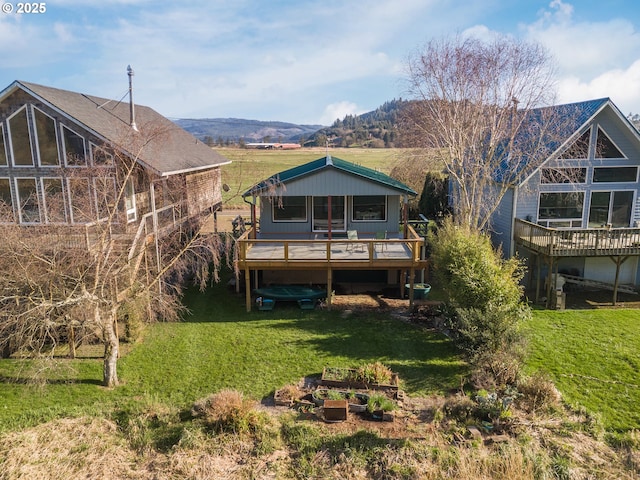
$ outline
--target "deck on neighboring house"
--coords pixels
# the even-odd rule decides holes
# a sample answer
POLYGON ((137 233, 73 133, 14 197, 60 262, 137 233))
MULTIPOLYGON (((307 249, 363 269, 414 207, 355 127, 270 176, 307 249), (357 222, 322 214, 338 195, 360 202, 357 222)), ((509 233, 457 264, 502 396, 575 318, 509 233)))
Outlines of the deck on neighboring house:
POLYGON ((612 228, 570 229, 564 230, 544 227, 521 219, 515 219, 514 238, 517 244, 521 245, 536 253, 554 257, 583 257, 640 255, 640 228, 612 228))
POLYGON ((542 263, 547 263, 546 294, 548 303, 551 296, 552 282, 553 275, 558 275, 558 266, 560 258, 575 257, 607 257, 616 265, 615 280, 610 287, 613 291, 613 305, 617 300, 617 292, 620 287, 619 276, 622 264, 632 257, 640 256, 640 228, 600 228, 578 229, 557 229, 544 227, 521 219, 515 219, 514 230, 514 239, 517 244, 543 259, 542 262, 537 262, 538 271, 535 298, 537 302, 540 295, 540 268, 542 263))

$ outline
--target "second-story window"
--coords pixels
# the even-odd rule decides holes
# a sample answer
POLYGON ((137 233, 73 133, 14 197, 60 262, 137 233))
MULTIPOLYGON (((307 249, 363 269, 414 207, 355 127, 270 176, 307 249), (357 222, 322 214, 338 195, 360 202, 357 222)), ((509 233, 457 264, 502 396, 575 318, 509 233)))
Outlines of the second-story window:
POLYGON ((8 124, 10 133, 11 152, 14 166, 33 166, 33 159, 28 121, 26 107, 23 107, 8 120, 8 124))
POLYGON ((3 125, 4 124, 0 123, 0 166, 7 166, 6 146, 4 135, 4 130, 3 125))
POLYGON ((45 166, 55 166, 59 165, 58 149, 57 144, 57 139, 54 119, 35 107, 33 108, 36 130, 37 142, 40 165, 45 166))
POLYGON ((85 141, 83 137, 65 126, 62 127, 64 142, 65 161, 67 166, 86 166, 85 141))

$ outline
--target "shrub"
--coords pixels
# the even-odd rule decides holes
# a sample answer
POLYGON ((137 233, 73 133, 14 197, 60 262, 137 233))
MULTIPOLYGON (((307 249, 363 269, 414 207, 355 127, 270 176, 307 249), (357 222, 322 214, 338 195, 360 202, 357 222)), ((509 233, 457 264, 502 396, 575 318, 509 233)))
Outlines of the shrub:
POLYGON ((518 389, 522 395, 518 402, 518 406, 529 412, 535 412, 557 407, 560 403, 561 397, 560 393, 557 389, 552 381, 545 375, 541 373, 535 373, 534 375, 526 377, 519 382, 518 389))
POLYGON ((192 408, 192 415, 197 418, 202 418, 208 427, 217 432, 247 433, 256 431, 266 423, 266 418, 254 409, 254 402, 243 397, 242 393, 235 390, 225 389, 208 397, 195 402, 192 408))
POLYGON ((493 250, 489 236, 468 227, 454 225, 451 219, 447 219, 432 239, 434 273, 448 296, 450 305, 444 312, 444 323, 456 343, 467 355, 470 361, 476 365, 494 355, 508 354, 519 360, 518 349, 523 339, 520 326, 531 314, 529 307, 522 302, 522 288, 519 284, 524 272, 522 263, 517 259, 503 260, 497 251, 493 250))
POLYGON ((524 273, 523 264, 517 259, 503 260, 498 252, 494 251, 488 236, 480 232, 461 226, 457 226, 449 219, 439 228, 432 242, 432 258, 436 277, 448 295, 451 302, 458 308, 476 308, 484 312, 490 306, 499 307, 508 310, 518 307, 521 301, 522 291, 519 283, 524 273))
POLYGON ((356 381, 372 384, 388 384, 391 382, 393 373, 389 368, 380 362, 374 362, 376 363, 371 363, 360 366, 356 371, 356 381))

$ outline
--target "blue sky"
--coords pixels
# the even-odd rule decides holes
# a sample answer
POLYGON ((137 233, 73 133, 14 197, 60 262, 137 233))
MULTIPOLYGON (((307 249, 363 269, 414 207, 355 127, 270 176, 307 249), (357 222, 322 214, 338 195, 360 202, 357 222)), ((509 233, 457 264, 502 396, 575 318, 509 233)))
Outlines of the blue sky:
POLYGON ((98 0, 47 0, 45 13, 16 14, 17 2, 1 2, 13 5, 13 13, 0 13, 0 89, 17 79, 115 99, 121 98, 128 89, 126 67, 130 64, 134 70, 135 101, 152 107, 166 116, 177 118, 229 117, 328 125, 337 118, 369 111, 394 98, 406 98, 404 65, 408 56, 431 38, 467 32, 482 36, 497 32, 543 43, 558 62, 558 99, 559 103, 610 96, 624 113, 640 113, 640 4, 635 0, 542 0, 371 0, 367 2, 348 0, 98 0))

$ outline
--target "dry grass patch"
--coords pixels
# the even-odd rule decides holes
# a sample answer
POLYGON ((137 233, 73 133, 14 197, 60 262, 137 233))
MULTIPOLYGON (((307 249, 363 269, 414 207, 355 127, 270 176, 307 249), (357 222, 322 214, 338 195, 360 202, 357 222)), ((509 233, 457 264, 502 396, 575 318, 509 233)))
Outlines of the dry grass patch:
POLYGON ((136 455, 128 446, 120 434, 115 423, 103 419, 90 418, 56 420, 21 432, 11 432, 0 437, 0 479, 58 480, 67 480, 73 478, 99 479, 110 478, 126 479, 142 478, 136 464, 136 455))

